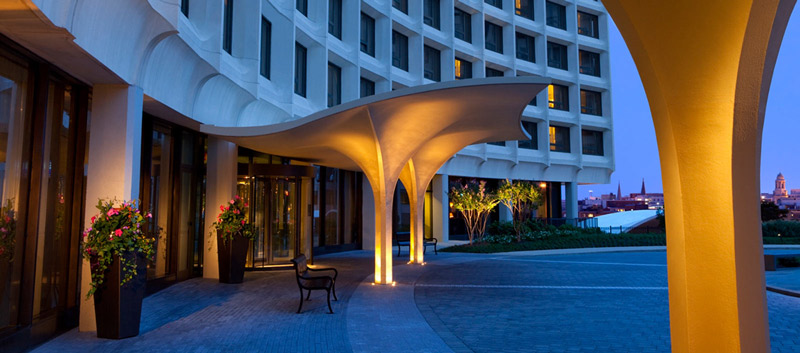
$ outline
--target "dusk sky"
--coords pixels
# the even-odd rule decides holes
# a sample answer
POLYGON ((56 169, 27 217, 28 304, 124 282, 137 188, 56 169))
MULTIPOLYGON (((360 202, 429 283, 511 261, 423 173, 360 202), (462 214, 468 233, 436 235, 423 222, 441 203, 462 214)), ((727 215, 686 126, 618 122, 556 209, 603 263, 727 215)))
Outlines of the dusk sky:
MULTIPOLYGON (((579 199, 587 198, 591 189, 594 196, 617 191, 617 183, 621 182, 623 196, 640 190, 643 177, 648 192, 662 192, 661 175, 656 139, 648 102, 633 60, 616 26, 610 23, 610 56, 616 166, 609 185, 580 185, 579 190, 579 199)), ((761 192, 773 191, 775 178, 780 171, 786 178, 786 189, 800 188, 800 165, 798 157, 800 149, 795 142, 800 131, 800 95, 797 90, 797 82, 800 77, 800 16, 795 10, 790 19, 775 68, 768 100, 763 133, 761 176, 761 192)))

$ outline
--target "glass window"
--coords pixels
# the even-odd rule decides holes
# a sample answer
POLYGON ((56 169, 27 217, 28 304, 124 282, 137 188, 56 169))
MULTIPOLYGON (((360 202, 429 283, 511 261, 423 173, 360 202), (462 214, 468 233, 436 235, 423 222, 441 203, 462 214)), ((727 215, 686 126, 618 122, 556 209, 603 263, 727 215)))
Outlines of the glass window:
POLYGON ((579 50, 579 59, 580 73, 593 76, 599 77, 601 76, 600 67, 600 54, 588 51, 579 50))
POLYGON ((392 6, 402 12, 406 14, 408 14, 408 0, 392 0, 392 6))
POLYGON ((361 32, 360 47, 361 51, 371 56, 375 57, 375 20, 371 17, 361 12, 361 32))
POLYGON ((581 89, 581 113, 599 116, 602 116, 602 96, 600 92, 593 91, 581 89))
POLYGON ((441 80, 441 68, 440 51, 426 45, 424 48, 424 77, 437 82, 441 80))
POLYGON ((455 79, 467 79, 472 78, 472 62, 463 59, 455 58, 455 79))
POLYGON ((486 144, 491 145, 504 147, 506 146, 506 142, 504 141, 498 141, 494 142, 489 142, 486 144))
POLYGON ((224 19, 223 42, 223 50, 229 54, 233 53, 232 52, 232 35, 233 5, 233 0, 225 0, 224 7, 224 19))
POLYGON ((587 130, 582 130, 582 153, 589 155, 597 155, 601 156, 604 155, 603 144, 603 131, 587 130))
POLYGON ((392 33, 392 65, 396 67, 405 71, 408 71, 408 37, 405 36, 394 30, 392 33))
POLYGON ((555 126, 551 125, 549 133, 550 137, 550 150, 556 152, 563 152, 570 153, 570 129, 567 127, 555 126))
POLYGON ((494 69, 487 67, 486 66, 485 72, 485 76, 488 77, 500 77, 504 76, 504 72, 499 70, 494 69))
POLYGON ((182 14, 188 18, 189 12, 189 0, 181 0, 180 6, 181 12, 182 14))
POLYGON ((516 33, 516 58, 534 63, 535 63, 535 42, 534 37, 517 32, 516 33))
POLYGON ((502 27, 497 25, 490 22, 485 22, 485 48, 492 51, 503 54, 503 36, 502 38, 503 31, 502 27))
POLYGON ((294 87, 294 93, 306 98, 306 88, 307 66, 307 49, 303 46, 296 42, 295 49, 295 64, 294 87))
POLYGON ((579 34, 595 38, 599 38, 599 25, 598 16, 580 11, 577 12, 578 30, 579 34))
POLYGON ((471 43, 472 34, 471 31, 471 15, 462 10, 455 8, 454 19, 454 27, 455 37, 464 41, 471 43))
POLYGON ((325 202, 324 219, 325 245, 333 245, 338 244, 339 224, 339 207, 340 203, 339 200, 340 196, 339 189, 339 170, 334 168, 325 168, 325 202))
POLYGON ((328 15, 328 32, 335 37, 342 40, 342 0, 329 0, 328 15))
POLYGON ((362 77, 360 80, 360 97, 362 98, 376 94, 375 93, 375 82, 372 81, 362 77))
POLYGON ((260 74, 266 78, 270 79, 271 50, 271 24, 266 18, 262 17, 261 26, 261 41, 260 64, 260 74))
POLYGON ((557 4, 546 0, 546 24, 549 26, 561 29, 566 30, 566 7, 563 5, 557 4))
POLYGON ((328 107, 332 107, 336 105, 341 104, 341 68, 331 63, 328 63, 328 107))
POLYGON ((485 0, 485 3, 496 7, 502 9, 502 0, 485 0))
POLYGON ((296 0, 296 9, 302 14, 307 17, 308 15, 308 0, 296 0))
POLYGON ((566 86, 555 84, 551 84, 548 88, 548 94, 549 108, 558 110, 569 111, 569 88, 566 86))
POLYGON ((548 66, 551 67, 564 70, 568 70, 568 61, 567 46, 558 43, 548 42, 547 45, 548 62, 548 66))
POLYGON ((440 30, 440 4, 439 0, 424 0, 424 11, 423 22, 427 25, 440 30))
POLYGON ((530 139, 522 140, 518 140, 518 147, 524 149, 531 149, 538 150, 538 124, 534 122, 522 121, 522 127, 531 137, 530 139))
POLYGON ((533 0, 515 0, 515 11, 516 15, 533 20, 534 20, 534 9, 533 0))

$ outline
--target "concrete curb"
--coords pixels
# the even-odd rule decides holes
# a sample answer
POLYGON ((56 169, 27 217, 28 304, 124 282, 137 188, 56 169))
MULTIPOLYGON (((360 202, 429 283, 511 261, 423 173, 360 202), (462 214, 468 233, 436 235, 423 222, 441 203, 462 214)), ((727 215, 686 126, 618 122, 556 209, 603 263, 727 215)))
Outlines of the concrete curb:
POLYGON ((493 253, 492 255, 514 255, 531 256, 554 255, 576 254, 595 253, 633 252, 643 252, 666 251, 666 246, 642 246, 640 247, 609 247, 587 248, 560 249, 542 250, 517 251, 493 253))
POLYGON ((771 286, 767 285, 766 288, 769 292, 770 291, 784 295, 789 296, 800 298, 800 292, 792 290, 776 287, 771 286))

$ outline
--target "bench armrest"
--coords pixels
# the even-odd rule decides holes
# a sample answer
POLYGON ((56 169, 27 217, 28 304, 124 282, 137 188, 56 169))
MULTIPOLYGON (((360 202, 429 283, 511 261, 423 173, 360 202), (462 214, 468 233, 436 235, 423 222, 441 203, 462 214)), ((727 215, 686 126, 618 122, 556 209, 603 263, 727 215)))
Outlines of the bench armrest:
POLYGON ((320 271, 333 271, 334 273, 333 279, 335 280, 338 276, 338 271, 334 268, 317 268, 319 269, 310 268, 309 266, 308 270, 317 272, 320 271))
POLYGON ((433 242, 434 244, 438 244, 438 239, 436 238, 433 238, 429 239, 425 239, 424 242, 433 242))

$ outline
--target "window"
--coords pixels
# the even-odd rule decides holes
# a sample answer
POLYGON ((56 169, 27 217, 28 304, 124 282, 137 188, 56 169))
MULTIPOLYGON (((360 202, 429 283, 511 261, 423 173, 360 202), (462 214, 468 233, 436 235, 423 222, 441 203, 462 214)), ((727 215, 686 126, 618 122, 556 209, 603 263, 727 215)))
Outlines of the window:
POLYGON ((439 0, 424 0, 424 11, 423 22, 427 25, 440 30, 440 4, 439 0))
POLYGON ((553 85, 548 86, 548 103, 550 108, 558 110, 569 111, 569 88, 566 86, 555 84, 551 84, 553 85))
POLYGON ((408 64, 409 60, 408 53, 408 37, 405 36, 396 31, 392 31, 392 65, 396 67, 405 71, 408 71, 408 64))
POLYGON ((472 62, 463 59, 455 58, 455 79, 467 79, 472 78, 472 62))
POLYGON ((454 27, 455 37, 464 41, 471 43, 471 39, 472 35, 471 30, 471 15, 462 10, 455 8, 454 19, 454 27))
POLYGON ((370 96, 375 94, 375 83, 372 81, 362 77, 360 80, 360 97, 362 98, 370 96))
POLYGON ((336 105, 341 104, 341 68, 331 63, 328 63, 328 93, 327 97, 328 103, 328 107, 332 107, 336 105))
POLYGON ((537 100, 537 96, 533 96, 535 97, 527 104, 533 106, 537 106, 538 104, 537 100))
POLYGON ((402 12, 406 14, 408 14, 408 0, 392 0, 392 6, 402 12))
POLYGON ((578 30, 579 34, 595 38, 599 38, 598 16, 580 11, 577 12, 578 30))
POLYGON ((180 7, 181 13, 188 18, 189 12, 189 0, 181 0, 180 7))
POLYGON ((332 35, 341 40, 342 38, 342 0, 329 0, 328 27, 328 32, 332 35))
POLYGON ((516 58, 534 63, 535 63, 535 44, 534 37, 517 32, 516 35, 516 58))
POLYGON ((307 17, 308 15, 308 0, 296 0, 296 9, 302 14, 307 17))
POLYGON ((233 53, 232 52, 232 30, 233 4, 233 0, 225 0, 224 7, 224 16, 223 39, 223 50, 229 54, 233 53))
POLYGON ((524 149, 531 149, 538 150, 538 125, 534 122, 522 121, 522 127, 531 137, 530 139, 522 140, 518 140, 518 147, 524 149))
POLYGON ((558 43, 548 42, 547 45, 548 62, 547 63, 549 67, 565 70, 569 70, 568 69, 567 46, 558 43))
POLYGON ((426 45, 424 48, 424 77, 437 82, 441 80, 441 70, 440 51, 426 45))
POLYGON ((261 40, 260 63, 260 74, 266 78, 270 79, 271 50, 271 24, 266 18, 262 17, 261 24, 261 40))
POLYGON ((486 21, 485 26, 485 48, 492 51, 503 54, 503 48, 502 27, 492 23, 486 21))
POLYGON ((499 70, 494 69, 487 67, 486 66, 485 75, 487 77, 500 77, 504 76, 504 72, 499 70))
POLYGON ((502 0, 485 0, 485 3, 496 7, 502 9, 502 0))
POLYGON ((603 144, 603 131, 587 130, 582 130, 582 153, 589 155, 597 155, 601 156, 604 155, 603 144))
POLYGON ((532 20, 534 20, 534 9, 533 0, 515 0, 515 7, 516 5, 515 11, 516 15, 532 20))
POLYGON ((548 1, 546 3, 546 24, 549 26, 561 29, 566 30, 566 10, 565 6, 548 1))
POLYGON ((570 130, 568 127, 554 126, 549 126, 550 150, 556 152, 563 152, 570 153, 570 130))
POLYGON ((360 45, 361 51, 371 56, 375 57, 375 20, 371 17, 361 12, 361 36, 360 45))
POLYGON ((579 59, 580 73, 598 77, 601 75, 600 70, 600 55, 597 53, 581 50, 579 50, 579 59))
POLYGON ((296 42, 295 49, 295 66, 294 89, 294 93, 299 95, 306 98, 307 57, 307 49, 303 46, 296 42))
POLYGON ((581 89, 580 93, 581 101, 581 113, 599 116, 602 116, 602 96, 600 92, 591 91, 581 89))

